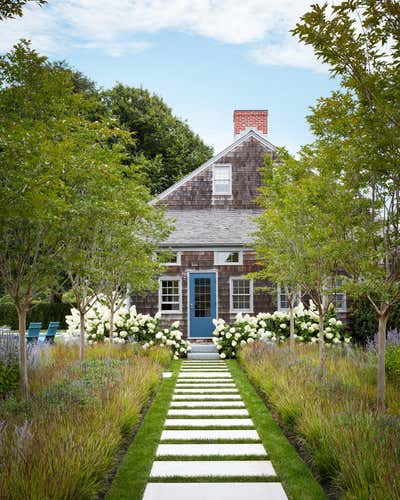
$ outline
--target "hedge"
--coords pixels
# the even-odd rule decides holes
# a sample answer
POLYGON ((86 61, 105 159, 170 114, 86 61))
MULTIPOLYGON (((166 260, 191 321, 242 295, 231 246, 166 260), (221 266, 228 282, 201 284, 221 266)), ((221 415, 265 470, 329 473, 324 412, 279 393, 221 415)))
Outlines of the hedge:
MULTIPOLYGON (((378 330, 378 320, 375 311, 367 298, 358 298, 360 299, 353 300, 351 309, 352 329, 351 335, 355 341, 361 344, 365 344, 369 339, 373 339, 378 330)), ((400 302, 393 308, 388 320, 388 330, 400 330, 400 302)))
MULTIPOLYGON (((71 306, 70 304, 62 303, 51 303, 41 302, 32 306, 27 316, 27 326, 31 322, 42 322, 42 329, 46 329, 50 321, 60 321, 60 329, 66 329, 67 327, 65 320, 66 315, 70 314, 71 306)), ((13 304, 0 304, 0 326, 6 325, 10 327, 14 330, 18 330, 18 316, 15 308, 13 304)))

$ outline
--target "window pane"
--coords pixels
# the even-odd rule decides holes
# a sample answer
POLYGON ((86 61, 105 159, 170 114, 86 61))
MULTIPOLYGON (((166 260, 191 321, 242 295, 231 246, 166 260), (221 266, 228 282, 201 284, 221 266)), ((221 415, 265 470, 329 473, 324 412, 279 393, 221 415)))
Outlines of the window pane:
POLYGON ((232 279, 232 304, 233 310, 251 310, 251 281, 247 279, 232 279))
POLYGON ((240 252, 236 251, 238 252, 215 252, 215 260, 216 264, 220 265, 229 264, 239 264, 240 262, 240 252))
POLYGON ((230 194, 231 190, 231 166, 214 166, 213 173, 213 190, 214 194, 230 194))
POLYGON ((211 282, 209 278, 195 278, 194 287, 195 314, 195 317, 211 317, 211 282))
POLYGON ((179 280, 161 280, 161 309, 166 311, 171 310, 179 310, 180 308, 179 280))
POLYGON ((217 180, 230 180, 230 178, 231 168, 226 166, 214 166, 214 179, 217 180))

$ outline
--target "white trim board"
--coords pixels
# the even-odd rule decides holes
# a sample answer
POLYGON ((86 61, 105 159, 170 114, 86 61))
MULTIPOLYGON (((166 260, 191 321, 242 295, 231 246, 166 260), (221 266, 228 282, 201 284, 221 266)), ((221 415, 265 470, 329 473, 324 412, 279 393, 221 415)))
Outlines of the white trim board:
POLYGON ((248 139, 253 138, 257 140, 268 149, 273 152, 276 152, 276 147, 254 130, 250 130, 250 131, 236 140, 229 146, 212 158, 171 186, 148 203, 151 205, 155 204, 183 185, 187 182, 223 157, 248 139))

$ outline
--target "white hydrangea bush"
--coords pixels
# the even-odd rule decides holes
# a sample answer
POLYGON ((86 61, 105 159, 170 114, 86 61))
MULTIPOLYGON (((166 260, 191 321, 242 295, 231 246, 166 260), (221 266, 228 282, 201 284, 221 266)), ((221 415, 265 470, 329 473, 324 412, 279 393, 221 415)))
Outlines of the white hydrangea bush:
MULTIPOLYGON (((171 324, 170 328, 161 328, 160 323, 161 314, 157 312, 154 316, 138 313, 134 305, 129 310, 122 308, 117 311, 114 316, 113 343, 123 344, 134 341, 142 343, 144 348, 148 348, 154 345, 162 345, 169 346, 173 353, 174 358, 185 357, 190 348, 189 343, 182 338, 183 334, 179 329, 180 324, 178 320, 171 324)), ((109 335, 109 319, 110 315, 109 310, 100 297, 88 312, 85 317, 85 331, 88 344, 93 344, 101 342, 110 342, 109 335)), ((72 308, 71 314, 66 317, 66 321, 68 325, 68 334, 75 336, 79 333, 80 317, 78 309, 72 308)))
POLYGON ((154 345, 162 345, 170 347, 172 350, 174 359, 178 359, 180 357, 185 357, 190 349, 189 343, 182 338, 183 334, 179 329, 180 324, 179 320, 172 323, 170 328, 166 328, 160 329, 146 342, 143 345, 144 348, 148 348, 154 345))
MULTIPOLYGON (((215 327, 213 340, 219 351, 222 359, 236 357, 238 347, 257 340, 272 343, 286 342, 290 335, 290 320, 289 313, 285 311, 276 311, 272 313, 260 313, 254 316, 238 314, 232 326, 222 319, 214 320, 215 327)), ((300 343, 317 343, 319 339, 319 318, 314 304, 310 301, 310 307, 306 308, 301 304, 295 308, 295 340, 300 343)), ((335 311, 332 306, 326 315, 324 325, 324 332, 325 342, 328 347, 349 344, 352 338, 344 332, 343 322, 336 317, 335 311)))

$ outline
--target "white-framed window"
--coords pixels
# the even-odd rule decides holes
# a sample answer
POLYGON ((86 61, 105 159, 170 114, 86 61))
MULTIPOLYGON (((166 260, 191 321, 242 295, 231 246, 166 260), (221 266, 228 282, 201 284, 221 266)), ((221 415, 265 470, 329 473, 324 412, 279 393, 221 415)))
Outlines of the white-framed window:
POLYGON ((166 255, 161 255, 160 257, 163 264, 167 266, 180 266, 181 264, 181 252, 177 251, 170 251, 172 252, 168 252, 168 256, 166 255))
POLYGON ((347 299, 345 291, 341 290, 343 286, 344 282, 344 278, 340 276, 330 277, 327 280, 327 290, 331 298, 332 302, 337 312, 347 312, 347 299))
POLYGON ((243 255, 242 251, 238 251, 234 250, 235 251, 214 251, 214 265, 242 265, 243 261, 243 255))
POLYGON ((215 164, 213 167, 213 195, 232 195, 232 168, 230 164, 215 164))
MULTIPOLYGON (((278 285, 277 290, 277 309, 280 311, 285 311, 289 310, 289 297, 285 287, 280 287, 282 286, 278 285)), ((300 292, 297 292, 295 300, 295 306, 299 305, 301 300, 301 296, 300 292)))
POLYGON ((159 311, 163 314, 169 314, 180 313, 182 310, 182 283, 180 277, 172 276, 164 276, 159 279, 159 311))
POLYGON ((230 312, 242 312, 253 313, 253 280, 242 277, 230 277, 230 312))

